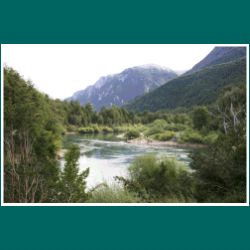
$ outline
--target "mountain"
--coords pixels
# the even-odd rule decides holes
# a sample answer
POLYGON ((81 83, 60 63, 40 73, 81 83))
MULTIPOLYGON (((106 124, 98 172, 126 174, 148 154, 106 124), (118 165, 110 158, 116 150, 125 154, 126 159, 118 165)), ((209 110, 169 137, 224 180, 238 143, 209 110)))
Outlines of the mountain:
MULTIPOLYGON (((190 72, 172 80, 151 92, 141 97, 137 98, 126 106, 127 109, 135 111, 142 111, 146 110, 151 111, 156 111, 162 109, 174 109, 178 107, 191 107, 197 105, 205 105, 210 104, 215 101, 223 88, 229 85, 246 84, 246 57, 239 58, 239 54, 242 55, 242 49, 232 50, 225 48, 224 52, 220 49, 220 55, 225 55, 225 58, 217 56, 217 60, 214 56, 209 55, 205 58, 211 58, 207 62, 208 67, 205 67, 205 59, 196 65, 192 70, 195 68, 195 72, 190 72), (225 63, 224 62, 230 59, 230 54, 232 59, 238 58, 238 59, 225 63), (210 60, 213 57, 215 61, 210 60), (215 65, 210 66, 212 62, 215 65), (232 54, 236 55, 232 58, 232 54), (223 63, 217 64, 219 61, 223 63), (196 71, 199 67, 200 71, 196 71)), ((215 56, 214 50, 210 53, 215 56)))
POLYGON ((148 64, 146 65, 138 66, 126 69, 118 74, 110 75, 102 77, 93 85, 90 86, 83 90, 74 93, 72 97, 71 97, 66 100, 72 100, 79 101, 81 104, 92 103, 95 109, 98 110, 104 106, 108 107, 114 105, 121 106, 127 103, 136 97, 144 94, 149 92, 165 83, 174 78, 178 75, 173 71, 167 68, 156 65, 148 64))
POLYGON ((185 73, 186 74, 192 73, 198 71, 207 67, 212 66, 223 63, 227 63, 229 62, 240 58, 246 56, 246 47, 232 47, 218 46, 214 48, 205 58, 195 65, 194 65, 192 69, 185 73))

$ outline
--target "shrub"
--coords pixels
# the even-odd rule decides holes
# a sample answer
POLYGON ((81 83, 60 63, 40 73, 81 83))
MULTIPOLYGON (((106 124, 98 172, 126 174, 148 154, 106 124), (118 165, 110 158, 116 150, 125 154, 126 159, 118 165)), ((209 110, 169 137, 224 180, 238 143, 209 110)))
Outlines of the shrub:
POLYGON ((91 127, 81 127, 83 128, 79 128, 78 131, 80 134, 87 134, 94 133, 94 129, 91 127))
POLYGON ((207 135, 204 137, 204 142, 207 144, 214 144, 217 140, 219 136, 219 134, 213 131, 214 132, 211 132, 207 135))
POLYGON ((163 119, 156 119, 155 121, 148 125, 151 127, 155 127, 162 128, 163 129, 167 124, 167 122, 163 119))
POLYGON ((113 127, 113 132, 116 133, 122 133, 127 131, 128 130, 127 127, 123 126, 115 126, 117 127, 113 127))
POLYGON ((72 125, 68 125, 67 127, 67 131, 70 132, 76 132, 78 130, 76 126, 72 125))
POLYGON ((148 129, 146 130, 145 134, 148 136, 164 132, 164 128, 167 124, 168 123, 164 120, 162 119, 158 119, 148 125, 148 129))
POLYGON ((102 132, 105 133, 113 133, 114 132, 112 128, 110 127, 104 126, 106 127, 102 127, 102 132))
POLYGON ((200 143, 204 143, 204 139, 200 133, 196 131, 192 130, 186 130, 180 134, 180 138, 181 142, 200 143))
POLYGON ((93 131, 93 133, 99 133, 100 131, 100 127, 99 129, 98 125, 95 124, 91 126, 91 127, 93 131))
POLYGON ((101 132, 106 133, 112 133, 113 131, 114 130, 110 127, 105 126, 99 127, 98 125, 94 124, 93 125, 85 127, 82 127, 78 129, 78 132, 81 134, 86 134, 101 133, 101 132))
POLYGON ((114 185, 109 186, 105 185, 98 187, 90 193, 90 197, 87 202, 90 203, 134 203, 139 202, 139 200, 135 195, 121 187, 113 184, 114 185))
POLYGON ((188 129, 188 126, 184 124, 180 124, 170 123, 165 126, 165 130, 169 130, 177 132, 178 131, 182 131, 188 129))
POLYGON ((146 129, 145 135, 148 136, 157 134, 165 132, 164 131, 164 129, 156 127, 153 127, 149 128, 147 131, 146 129))
POLYGON ((131 140, 129 139, 134 139, 140 137, 140 132, 134 129, 135 130, 131 130, 127 131, 126 135, 125 133, 125 138, 131 140))
POLYGON ((123 178, 118 179, 123 183, 124 187, 130 191, 135 192, 143 199, 148 202, 157 202, 165 200, 172 200, 187 201, 193 198, 192 197, 194 186, 192 175, 188 170, 185 164, 176 161, 176 160, 169 158, 161 159, 157 159, 155 155, 150 154, 136 158, 133 163, 128 169, 129 173, 129 179, 127 180, 123 178))
POLYGON ((166 141, 170 140, 175 136, 175 132, 171 131, 166 131, 166 132, 159 134, 155 135, 154 139, 155 138, 157 140, 162 141, 166 141))

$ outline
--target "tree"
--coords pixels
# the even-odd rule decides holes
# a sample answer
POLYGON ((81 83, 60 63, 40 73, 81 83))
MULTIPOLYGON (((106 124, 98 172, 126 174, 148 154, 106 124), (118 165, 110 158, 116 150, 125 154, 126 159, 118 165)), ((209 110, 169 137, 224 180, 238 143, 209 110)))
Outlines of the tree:
POLYGON ((50 106, 48 102, 47 97, 35 90, 31 82, 26 81, 13 69, 6 67, 4 69, 4 198, 5 202, 50 202, 55 190, 54 185, 58 178, 58 165, 55 158, 58 145, 58 138, 59 136, 57 126, 53 121, 53 116, 50 110, 50 106))
POLYGON ((75 145, 71 145, 64 157, 66 162, 60 179, 59 185, 58 202, 79 202, 77 203, 85 202, 87 198, 87 195, 85 190, 86 188, 86 179, 89 173, 89 169, 87 169, 81 173, 79 173, 78 163, 77 162, 80 156, 80 150, 79 146, 75 145))
POLYGON ((193 122, 194 128, 199 130, 202 129, 202 128, 207 126, 209 121, 209 113, 206 107, 196 107, 193 112, 193 122))
POLYGON ((218 101, 218 105, 219 115, 224 133, 222 134, 214 144, 196 153, 192 156, 193 160, 191 166, 195 170, 196 184, 196 197, 199 202, 246 202, 246 96, 245 87, 241 87, 228 88, 224 91, 218 101))

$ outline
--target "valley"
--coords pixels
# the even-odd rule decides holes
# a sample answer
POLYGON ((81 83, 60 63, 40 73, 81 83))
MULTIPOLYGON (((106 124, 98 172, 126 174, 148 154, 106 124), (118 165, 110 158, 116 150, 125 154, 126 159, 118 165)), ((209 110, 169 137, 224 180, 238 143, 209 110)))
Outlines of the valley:
POLYGON ((14 68, 4 66, 4 201, 8 203, 158 203, 244 203, 246 199, 246 78, 246 47, 215 47, 205 58, 181 75, 168 68, 153 64, 142 65, 124 69, 121 73, 103 76, 94 84, 75 93, 65 100, 53 99, 36 89, 33 84, 25 79, 14 68))

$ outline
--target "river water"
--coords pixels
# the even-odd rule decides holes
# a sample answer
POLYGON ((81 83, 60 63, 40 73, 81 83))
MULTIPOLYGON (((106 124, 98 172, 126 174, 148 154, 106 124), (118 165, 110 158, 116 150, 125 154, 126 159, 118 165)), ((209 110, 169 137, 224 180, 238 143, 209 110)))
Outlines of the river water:
MULTIPOLYGON (((114 176, 122 176, 126 177, 128 167, 133 161, 135 157, 145 154, 152 153, 156 154, 161 157, 162 156, 173 157, 180 161, 184 162, 188 165, 190 163, 189 152, 191 151, 186 148, 182 148, 163 146, 141 145, 133 145, 116 138, 114 135, 86 135, 82 136, 78 135, 68 135, 64 137, 64 148, 66 149, 68 145, 73 143, 79 145, 81 154, 79 160, 79 169, 83 170, 89 167, 90 171, 87 181, 87 187, 91 188, 98 184, 105 181, 109 183, 114 182, 114 176)), ((63 167, 65 162, 61 158, 61 167, 63 167)))

